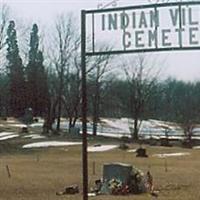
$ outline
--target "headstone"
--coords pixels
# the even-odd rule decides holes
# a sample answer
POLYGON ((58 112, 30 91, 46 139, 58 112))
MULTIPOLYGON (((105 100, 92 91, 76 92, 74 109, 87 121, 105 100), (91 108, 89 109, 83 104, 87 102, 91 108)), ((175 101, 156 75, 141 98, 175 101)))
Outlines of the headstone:
POLYGON ((148 157, 148 155, 146 153, 146 149, 141 147, 137 149, 136 152, 136 157, 148 157))
POLYGON ((22 133, 28 133, 28 127, 27 126, 23 126, 21 130, 22 133))
POLYGON ((32 108, 27 108, 26 110, 25 108, 25 113, 23 117, 23 121, 25 124, 29 124, 33 123, 33 113, 32 108))
POLYGON ((123 184, 125 185, 129 183, 130 181, 131 176, 132 172, 132 166, 130 165, 119 163, 112 163, 110 164, 104 164, 103 169, 103 183, 101 191, 101 193, 106 194, 111 194, 110 183, 110 181, 114 180, 119 181, 123 184))
POLYGON ((144 192, 143 188, 145 188, 143 176, 143 173, 139 170, 131 165, 127 164, 119 163, 111 163, 109 164, 104 164, 103 169, 103 181, 100 193, 105 194, 115 194, 124 195, 130 193, 135 193, 144 192))

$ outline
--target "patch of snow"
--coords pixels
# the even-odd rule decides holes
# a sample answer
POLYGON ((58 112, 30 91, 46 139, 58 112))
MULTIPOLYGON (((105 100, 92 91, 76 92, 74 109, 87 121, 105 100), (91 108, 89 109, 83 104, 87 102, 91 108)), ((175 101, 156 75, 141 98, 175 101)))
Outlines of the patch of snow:
MULTIPOLYGON (((97 135, 102 136, 116 138, 120 138, 124 136, 127 136, 128 138, 132 137, 130 135, 126 134, 127 135, 123 134, 109 133, 98 132, 97 135)), ((89 134, 93 134, 91 133, 93 132, 89 133, 89 134)))
POLYGON ((192 139, 200 140, 200 136, 192 136, 192 139))
POLYGON ((10 123, 16 123, 16 121, 11 119, 8 119, 7 122, 10 123))
POLYGON ((13 138, 20 136, 19 135, 13 132, 1 132, 0 135, 0 141, 1 141, 13 138))
POLYGON ((160 136, 151 136, 150 139, 152 138, 153 139, 159 140, 160 138, 160 136))
POLYGON ((92 146, 88 147, 88 152, 103 152, 111 150, 118 147, 117 145, 103 145, 99 146, 92 146))
POLYGON ((187 152, 181 152, 179 153, 170 153, 156 154, 152 155, 155 157, 163 158, 170 157, 185 156, 187 156, 191 154, 187 152))
POLYGON ((185 139, 184 136, 169 136, 168 139, 180 140, 184 140, 185 139))
POLYGON ((27 127, 27 125, 23 124, 10 124, 9 126, 22 128, 25 127, 27 127))
POLYGON ((88 197, 94 197, 98 195, 95 193, 88 193, 88 197))
POLYGON ((15 132, 1 132, 0 135, 0 137, 11 135, 15 134, 15 132))
POLYGON ((136 149, 129 149, 131 150, 127 150, 127 152, 132 153, 134 153, 138 150, 136 149))
MULTIPOLYGON (((113 133, 101 132, 97 132, 98 137, 99 136, 102 136, 114 138, 120 138, 124 136, 128 137, 129 139, 131 137, 130 134, 125 134, 113 133)), ((91 135, 93 134, 92 131, 87 131, 88 134, 91 135)), ((80 130, 80 134, 82 134, 82 130, 80 130)))
POLYGON ((0 127, 4 127, 4 125, 2 124, 0 124, 0 127))
POLYGON ((38 122, 35 123, 44 123, 44 119, 40 117, 36 117, 38 121, 38 122))
POLYGON ((2 137, 0 137, 0 141, 9 139, 14 138, 20 136, 17 134, 11 134, 13 135, 9 135, 2 137))
POLYGON ((46 141, 44 142, 40 142, 32 143, 24 145, 23 146, 22 148, 33 148, 48 147, 52 147, 65 146, 80 145, 83 143, 79 142, 68 142, 52 141, 46 141))
POLYGON ((33 127, 43 127, 43 123, 42 122, 38 122, 36 123, 31 124, 28 126, 33 127))
MULTIPOLYGON (((169 129, 168 135, 169 141, 170 139, 175 140, 180 140, 184 139, 184 134, 182 129, 175 123, 151 119, 147 120, 143 120, 139 131, 139 137, 143 139, 148 139, 152 138, 158 140, 162 137, 166 137, 166 129, 169 129)), ((129 137, 130 139, 131 135, 130 130, 134 123, 134 120, 129 118, 101 118, 101 122, 99 124, 98 122, 97 135, 108 137, 119 138, 123 136, 129 137)), ((64 119, 61 123, 61 129, 66 130, 68 129, 68 121, 64 119)), ((92 123, 88 122, 87 126, 87 130, 88 134, 92 134, 92 123)), ((196 128, 194 132, 198 134, 195 138, 200 140, 199 135, 198 130, 199 132, 200 128, 196 128)), ((77 120, 76 127, 82 129, 81 127, 82 125, 80 121, 78 121, 77 120)), ((55 129, 56 125, 54 122, 53 129, 54 127, 55 129)), ((38 126, 41 125, 39 122, 38 126)))
POLYGON ((107 125, 111 127, 122 131, 128 133, 130 133, 128 118, 124 118, 120 119, 102 119, 103 122, 107 124, 107 125))
POLYGON ((194 146, 193 149, 200 149, 200 146, 194 146))
POLYGON ((47 137, 37 134, 30 134, 32 135, 27 135, 22 138, 26 138, 37 139, 42 139, 47 137))

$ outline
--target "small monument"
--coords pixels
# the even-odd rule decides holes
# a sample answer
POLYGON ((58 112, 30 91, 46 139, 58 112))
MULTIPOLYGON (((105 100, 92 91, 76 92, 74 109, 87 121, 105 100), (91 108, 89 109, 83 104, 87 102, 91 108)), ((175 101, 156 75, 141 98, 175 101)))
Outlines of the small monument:
POLYGON ((26 110, 25 108, 25 113, 23 117, 23 122, 28 125, 29 124, 33 123, 33 112, 32 108, 27 108, 26 110))
POLYGON ((31 124, 32 122, 33 124, 33 113, 32 108, 27 108, 26 110, 25 108, 25 113, 22 119, 23 123, 27 124, 25 125, 27 126, 23 126, 21 131, 24 133, 28 133, 28 129, 27 125, 31 124))
POLYGON ((140 145, 140 146, 136 151, 136 157, 146 157, 144 158, 148 157, 147 152, 146 154, 146 149, 144 148, 140 145))

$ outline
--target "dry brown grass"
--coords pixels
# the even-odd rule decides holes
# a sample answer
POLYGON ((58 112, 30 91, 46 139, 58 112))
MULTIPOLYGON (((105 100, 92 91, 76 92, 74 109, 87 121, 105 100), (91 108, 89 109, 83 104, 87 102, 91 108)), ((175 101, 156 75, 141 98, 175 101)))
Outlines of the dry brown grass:
MULTIPOLYGON (((81 200, 82 198, 81 194, 65 196, 56 196, 56 191, 62 191, 64 187, 73 184, 78 184, 81 191, 82 185, 81 170, 81 146, 43 149, 21 151, 20 149, 21 145, 30 142, 30 139, 17 138, 9 141, 8 145, 9 149, 0 154, 0 200, 81 200), (11 178, 9 178, 6 169, 6 165, 10 166, 11 178), (10 147, 14 150, 9 151, 10 147)), ((200 199, 200 194, 199 190, 200 186, 200 150, 183 149, 178 147, 156 147, 146 146, 149 157, 147 158, 136 158, 134 153, 130 153, 117 149, 108 152, 98 153, 89 153, 88 159, 89 173, 89 187, 93 186, 94 180, 100 178, 102 175, 102 167, 104 163, 113 162, 120 162, 132 164, 145 172, 150 169, 150 170, 153 175, 156 190, 160 190, 158 199, 163 200, 196 200, 200 199), (167 173, 165 170, 165 160, 151 156, 156 153, 168 153, 170 152, 190 152, 192 155, 179 157, 167 158, 167 173), (93 175, 92 164, 95 160, 96 166, 96 174, 93 175)), ((153 199, 149 194, 141 194, 143 195, 117 196, 101 196, 93 197, 93 199, 100 200, 131 200, 131 199, 146 200, 153 199)), ((7 126, 5 130, 20 131, 20 129, 14 129, 7 126)), ((135 148, 139 146, 132 145, 131 148, 135 148)), ((32 132, 37 132, 41 130, 35 130, 32 132)), ((107 142, 105 139, 100 142, 107 142)), ((3 146, 1 141, 0 146, 3 146)), ((56 138, 60 140, 63 138, 56 138)))
MULTIPOLYGON (((18 153, 14 155, 2 155, 0 158, 0 200, 52 200, 61 199, 77 200, 82 199, 81 194, 70 196, 56 196, 56 191, 62 190, 65 186, 77 183, 81 187, 81 147, 54 148, 39 150, 26 154, 22 153, 18 153), (11 173, 11 178, 8 177, 5 165, 9 166, 11 173)), ((134 154, 117 149, 109 152, 99 153, 89 153, 89 183, 91 187, 95 179, 101 177, 103 163, 112 162, 122 162, 132 164, 146 172, 150 168, 151 171, 154 177, 155 187, 160 190, 159 199, 164 200, 196 200, 200 199, 200 194, 199 190, 200 186, 200 168, 199 151, 177 148, 175 147, 171 148, 147 147, 149 158, 136 158, 134 154), (165 160, 150 156, 155 153, 165 152, 184 152, 191 152, 191 156, 186 156, 167 159, 168 171, 165 173, 165 160), (96 166, 96 174, 93 176, 92 168, 92 164, 95 160, 96 166)), ((94 198, 100 200, 104 199, 107 200, 133 199, 144 200, 153 198, 148 194, 142 195, 121 197, 123 196, 100 196, 94 198)))

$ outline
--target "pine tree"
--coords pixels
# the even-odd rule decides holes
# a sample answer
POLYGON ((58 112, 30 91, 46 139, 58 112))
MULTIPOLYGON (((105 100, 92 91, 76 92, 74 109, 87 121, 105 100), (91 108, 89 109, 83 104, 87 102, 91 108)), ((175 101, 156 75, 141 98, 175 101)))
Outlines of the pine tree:
POLYGON ((17 117, 21 116, 24 114, 24 110, 26 106, 25 91, 25 87, 24 70, 22 62, 22 60, 19 54, 19 50, 17 40, 17 36, 15 28, 15 22, 10 20, 9 25, 7 31, 7 39, 6 41, 8 46, 7 50, 7 54, 8 66, 7 65, 8 70, 10 95, 10 106, 11 114, 17 117))
POLYGON ((40 115, 39 116, 43 115, 46 111, 47 104, 48 100, 48 93, 47 78, 44 65, 43 64, 44 59, 43 58, 43 54, 39 49, 39 43, 38 28, 37 24, 34 24, 30 35, 30 43, 29 58, 29 62, 27 66, 27 78, 28 84, 27 91, 27 95, 29 98, 28 106, 32 108, 34 116, 40 115))

